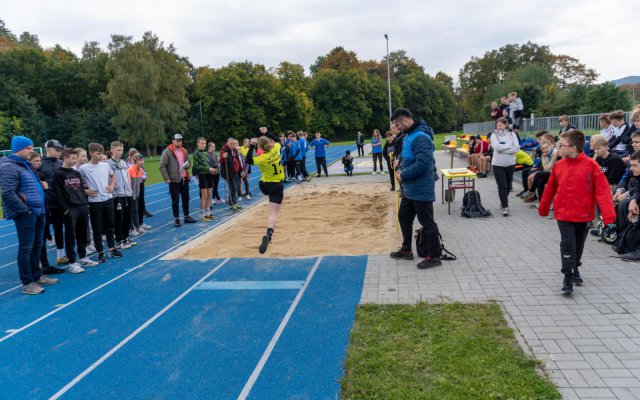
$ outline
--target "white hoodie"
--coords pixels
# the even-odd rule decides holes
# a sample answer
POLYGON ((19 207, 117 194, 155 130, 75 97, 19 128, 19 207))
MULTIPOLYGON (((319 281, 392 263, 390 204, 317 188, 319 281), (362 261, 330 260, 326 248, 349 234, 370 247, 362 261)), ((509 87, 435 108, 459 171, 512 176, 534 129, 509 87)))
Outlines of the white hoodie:
POLYGON ((515 155, 519 150, 520 148, 518 139, 515 133, 506 130, 504 131, 495 131, 491 136, 491 146, 494 150, 491 162, 494 166, 506 167, 515 165, 515 155))

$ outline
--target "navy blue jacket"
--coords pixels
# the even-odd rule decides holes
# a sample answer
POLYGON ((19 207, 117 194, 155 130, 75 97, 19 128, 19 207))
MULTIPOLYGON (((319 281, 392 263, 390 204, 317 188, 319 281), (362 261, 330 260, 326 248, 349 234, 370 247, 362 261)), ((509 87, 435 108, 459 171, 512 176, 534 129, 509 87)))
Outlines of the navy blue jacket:
POLYGON ((32 170, 30 162, 12 154, 0 160, 0 189, 2 193, 2 199, 4 214, 7 219, 13 219, 22 215, 33 213, 40 215, 44 215, 46 211, 45 205, 44 194, 41 184, 34 171, 32 170))
POLYGON ((431 137, 428 133, 428 125, 423 121, 419 121, 414 124, 407 132, 403 139, 402 148, 402 157, 400 166, 403 189, 403 196, 410 200, 435 202, 434 150, 434 146, 431 137))

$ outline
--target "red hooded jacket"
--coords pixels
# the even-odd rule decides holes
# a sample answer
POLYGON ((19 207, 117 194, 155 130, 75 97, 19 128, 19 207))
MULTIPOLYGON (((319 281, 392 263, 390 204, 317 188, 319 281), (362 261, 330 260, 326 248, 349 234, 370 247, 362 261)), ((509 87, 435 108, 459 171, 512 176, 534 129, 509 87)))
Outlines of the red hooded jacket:
POLYGON ((596 202, 606 224, 614 223, 616 216, 611 191, 606 177, 596 162, 582 152, 575 158, 564 158, 556 163, 552 171, 539 206, 539 216, 548 216, 552 201, 554 205, 555 220, 573 222, 588 222, 594 220, 594 213, 596 202))

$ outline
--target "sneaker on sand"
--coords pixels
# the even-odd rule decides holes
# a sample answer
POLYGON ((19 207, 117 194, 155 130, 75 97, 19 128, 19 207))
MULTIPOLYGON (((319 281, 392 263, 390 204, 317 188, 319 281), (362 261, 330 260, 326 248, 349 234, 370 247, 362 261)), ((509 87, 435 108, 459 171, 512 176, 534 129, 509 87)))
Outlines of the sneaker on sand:
POLYGON ((63 256, 58 258, 57 257, 56 263, 59 265, 63 265, 69 263, 69 258, 68 260, 67 256, 63 256))
POLYGON ((264 235, 262 239, 261 243, 259 247, 259 252, 260 254, 264 254, 265 253, 270 242, 270 239, 268 235, 264 235))
POLYGON ((437 258, 431 257, 426 257, 421 262, 417 264, 417 268, 420 269, 426 269, 441 265, 441 260, 438 256, 437 258))
POLYGON ((413 260, 414 258, 412 251, 407 251, 400 249, 398 250, 390 253, 390 257, 394 259, 409 260, 413 260))
POLYGON ((43 293, 45 291, 44 288, 37 283, 33 282, 23 286, 23 293, 26 294, 31 295, 35 295, 43 293))
POLYGON ((83 258, 82 258, 77 261, 81 266, 90 267, 92 267, 98 265, 98 262, 92 260, 87 257, 83 258))
POLYGON ((117 249, 113 249, 109 250, 108 254, 110 258, 122 258, 123 256, 121 252, 117 249))
POLYGON ((82 273, 85 271, 83 267, 77 262, 75 262, 68 265, 67 270, 69 273, 76 274, 82 273))
POLYGON ((52 285, 56 283, 58 283, 58 279, 54 278, 50 278, 43 274, 37 282, 40 286, 52 285))

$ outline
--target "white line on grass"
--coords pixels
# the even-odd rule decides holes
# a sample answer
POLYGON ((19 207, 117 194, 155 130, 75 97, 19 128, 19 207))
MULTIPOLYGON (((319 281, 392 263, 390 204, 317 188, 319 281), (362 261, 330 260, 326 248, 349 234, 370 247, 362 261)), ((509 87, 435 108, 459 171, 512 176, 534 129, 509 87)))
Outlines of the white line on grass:
POLYGON ((298 305, 317 269, 323 258, 321 255, 316 261, 313 267, 307 277, 304 286, 298 293, 268 345, 259 361, 238 397, 238 400, 245 400, 249 394, 263 369, 277 343, 281 335, 298 305))
POLYGON ((86 376, 94 370, 115 353, 133 339, 141 332, 175 305, 219 269, 231 259, 227 258, 179 296, 148 320, 130 334, 123 340, 96 361, 51 397, 50 400, 56 400, 72 388, 86 376))

